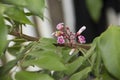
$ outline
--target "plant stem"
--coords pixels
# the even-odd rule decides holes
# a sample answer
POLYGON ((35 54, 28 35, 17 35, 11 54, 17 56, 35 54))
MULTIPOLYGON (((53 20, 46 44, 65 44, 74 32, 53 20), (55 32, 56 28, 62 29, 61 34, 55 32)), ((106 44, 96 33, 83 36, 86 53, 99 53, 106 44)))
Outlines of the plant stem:
POLYGON ((72 47, 71 44, 53 44, 56 46, 64 47, 77 48, 84 48, 82 49, 89 50, 91 46, 92 45, 86 44, 72 44, 72 47))
POLYGON ((25 39, 29 41, 38 41, 39 39, 40 38, 30 36, 23 34, 21 34, 17 32, 10 32, 12 33, 8 33, 14 36, 20 37, 25 39))

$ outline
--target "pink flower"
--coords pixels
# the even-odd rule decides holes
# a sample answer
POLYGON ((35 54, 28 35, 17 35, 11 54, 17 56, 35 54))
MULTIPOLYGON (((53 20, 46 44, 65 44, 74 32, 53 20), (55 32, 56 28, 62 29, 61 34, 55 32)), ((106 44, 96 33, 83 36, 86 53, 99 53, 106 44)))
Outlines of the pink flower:
POLYGON ((58 36, 57 39, 57 43, 62 44, 66 43, 65 42, 65 41, 63 37, 64 36, 58 36))
POLYGON ((65 23, 60 23, 56 26, 57 30, 62 30, 64 26, 62 25, 65 23))
POLYGON ((80 42, 82 44, 86 42, 85 37, 81 35, 79 36, 78 37, 78 42, 80 42))

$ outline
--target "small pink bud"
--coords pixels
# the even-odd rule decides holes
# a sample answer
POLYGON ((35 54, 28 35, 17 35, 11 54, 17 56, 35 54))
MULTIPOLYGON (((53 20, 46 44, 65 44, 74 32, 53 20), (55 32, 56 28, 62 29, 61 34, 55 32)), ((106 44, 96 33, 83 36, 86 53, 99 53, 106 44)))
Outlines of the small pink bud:
POLYGON ((57 43, 62 44, 66 43, 65 42, 65 41, 63 37, 64 36, 58 36, 57 39, 57 43))
POLYGON ((75 37, 75 33, 71 33, 70 36, 70 37, 71 40, 75 40, 76 36, 75 37))
POLYGON ((66 27, 65 29, 68 35, 70 35, 71 32, 70 31, 69 27, 66 27))
POLYGON ((77 33, 77 35, 79 35, 87 28, 84 26, 82 27, 81 27, 77 33))
POLYGON ((86 41, 84 36, 80 35, 79 37, 78 35, 78 42, 82 43, 80 44, 86 43, 86 41))
POLYGON ((60 23, 56 26, 57 30, 62 30, 64 26, 62 25, 65 23, 60 23))

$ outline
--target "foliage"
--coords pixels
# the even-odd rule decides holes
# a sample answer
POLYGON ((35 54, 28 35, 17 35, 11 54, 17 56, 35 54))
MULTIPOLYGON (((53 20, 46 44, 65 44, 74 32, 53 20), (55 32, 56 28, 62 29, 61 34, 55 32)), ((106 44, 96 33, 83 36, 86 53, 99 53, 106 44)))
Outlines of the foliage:
POLYGON ((120 53, 119 49, 118 49, 120 45, 119 41, 120 37, 119 35, 120 33, 120 28, 117 26, 110 26, 107 31, 103 33, 100 37, 98 37, 94 43, 96 44, 96 46, 97 50, 95 51, 98 55, 99 53, 99 55, 102 59, 100 60, 102 60, 104 65, 108 72, 112 74, 112 75, 118 79, 120 79, 119 75, 120 77, 120 68, 119 70, 120 63, 119 61, 120 53), (113 63, 115 65, 110 65, 113 63))
POLYGON ((86 5, 90 15, 92 19, 96 22, 99 20, 101 13, 101 11, 103 4, 102 0, 86 0, 86 5))
MULTIPOLYGON (((2 62, 2 64, 0 68, 0 80, 52 80, 119 80, 120 78, 120 61, 119 63, 120 52, 119 48, 120 44, 119 42, 120 38, 120 28, 117 26, 111 26, 101 35, 95 39, 94 40, 92 44, 86 44, 76 43, 69 44, 63 43, 61 44, 57 43, 56 39, 48 38, 36 38, 29 36, 23 34, 21 30, 22 26, 28 24, 33 25, 29 19, 27 18, 28 14, 32 16, 38 15, 42 20, 43 18, 43 10, 45 6, 44 0, 1 0, 0 3, 1 10, 0 11, 0 58, 2 62), (7 63, 5 55, 7 52, 16 57, 15 59, 8 62, 7 63), (15 38, 11 40, 7 40, 7 35, 9 34, 10 34, 16 37, 15 38), (39 69, 32 71, 27 68, 32 67, 34 68, 36 65, 39 69), (14 42, 15 43, 13 46, 9 46, 10 42, 14 42), (29 10, 29 14, 24 11, 24 8, 29 10), (8 21, 11 24, 5 24, 4 20, 8 21), (18 71, 15 69, 17 68, 21 69, 18 71), (25 45, 26 42, 29 42, 29 44, 25 45), (16 73, 15 75, 13 74, 16 73)), ((81 30, 77 32, 81 33, 81 30)), ((69 40, 70 38, 71 37, 66 38, 69 40)), ((70 32, 66 33, 67 34, 70 32)))

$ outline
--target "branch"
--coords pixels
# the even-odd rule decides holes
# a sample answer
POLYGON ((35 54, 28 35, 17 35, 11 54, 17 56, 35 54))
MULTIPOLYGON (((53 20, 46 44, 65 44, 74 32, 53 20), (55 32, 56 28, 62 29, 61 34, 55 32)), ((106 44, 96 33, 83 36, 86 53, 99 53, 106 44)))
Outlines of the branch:
POLYGON ((57 47, 58 46, 63 47, 67 46, 65 47, 76 48, 80 48, 80 47, 85 49, 88 50, 90 49, 91 45, 89 44, 71 44, 65 43, 67 44, 53 44, 57 47))
POLYGON ((38 41, 39 39, 40 38, 30 36, 23 34, 21 34, 17 32, 13 32, 9 33, 9 34, 14 36, 23 38, 29 41, 38 41))
MULTIPOLYGON (((54 44, 52 45, 64 47, 67 46, 65 47, 76 48, 80 48, 80 47, 85 49, 88 50, 90 49, 91 45, 89 44, 79 44, 75 43, 77 44, 71 44, 68 43, 64 44, 54 44)), ((11 32, 10 34, 15 36, 23 38, 29 41, 39 41, 39 38, 30 36, 23 34, 21 34, 17 32, 11 32)))

